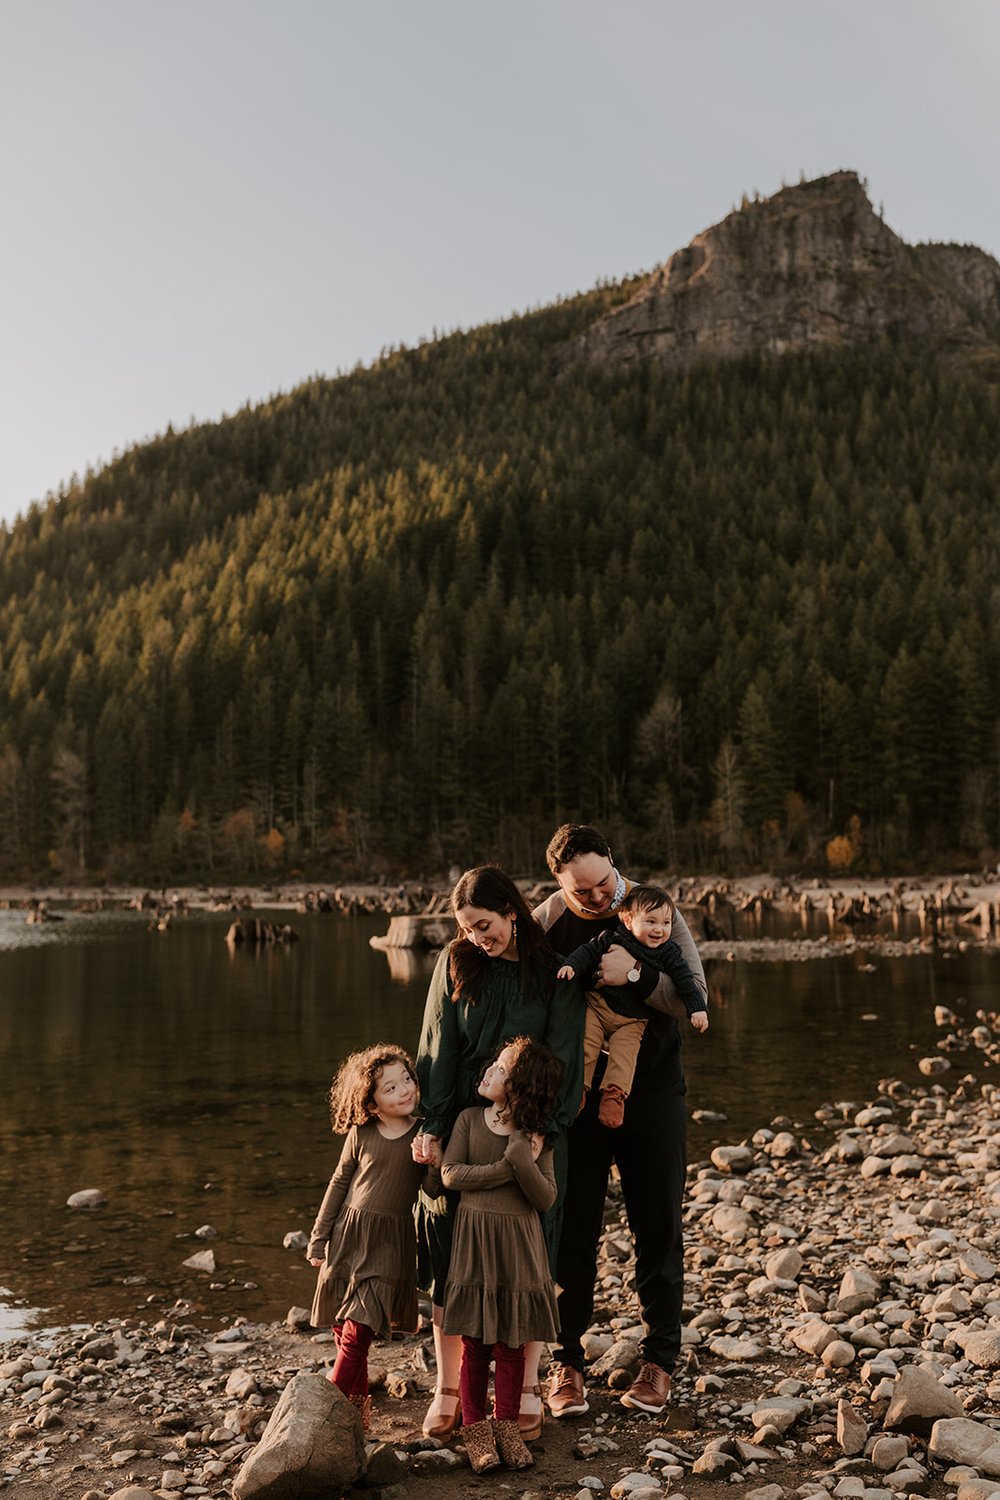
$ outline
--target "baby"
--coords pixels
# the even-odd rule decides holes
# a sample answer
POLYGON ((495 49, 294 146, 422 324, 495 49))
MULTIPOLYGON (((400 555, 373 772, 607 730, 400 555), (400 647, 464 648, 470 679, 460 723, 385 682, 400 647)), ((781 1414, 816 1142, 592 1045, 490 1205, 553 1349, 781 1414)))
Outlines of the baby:
MULTIPOLYGON (((592 980, 607 949, 614 944, 625 948, 635 959, 651 965, 670 978, 696 1031, 706 1032, 709 1025, 706 1002, 678 945, 671 938, 675 905, 669 894, 658 886, 642 885, 630 887, 617 910, 618 922, 614 927, 603 929, 592 941, 574 950, 557 973, 560 979, 592 980)), ((609 1060, 601 1090, 599 1121, 608 1128, 619 1128, 623 1122, 625 1102, 632 1087, 636 1061, 646 1024, 647 1006, 630 998, 625 988, 619 986, 588 995, 584 1044, 584 1087, 589 1092, 599 1054, 606 1042, 609 1060)), ((628 980, 635 983, 642 975, 637 963, 628 973, 628 980)))

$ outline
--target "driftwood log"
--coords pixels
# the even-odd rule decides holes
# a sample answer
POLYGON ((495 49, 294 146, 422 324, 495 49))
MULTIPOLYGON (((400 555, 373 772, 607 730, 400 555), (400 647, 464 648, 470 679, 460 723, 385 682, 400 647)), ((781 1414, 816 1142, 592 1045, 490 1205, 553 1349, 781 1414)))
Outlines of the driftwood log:
POLYGON ((258 917, 244 916, 233 922, 226 933, 226 942, 232 948, 239 947, 245 944, 252 946, 286 944, 298 941, 298 935, 289 924, 276 924, 258 917))

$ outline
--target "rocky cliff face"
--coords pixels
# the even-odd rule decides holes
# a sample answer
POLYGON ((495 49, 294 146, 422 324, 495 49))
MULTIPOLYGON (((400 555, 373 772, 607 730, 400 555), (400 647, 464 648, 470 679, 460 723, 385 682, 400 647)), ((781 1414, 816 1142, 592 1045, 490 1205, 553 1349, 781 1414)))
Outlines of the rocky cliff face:
POLYGON ((624 361, 650 359, 675 368, 701 356, 732 356, 760 348, 776 352, 867 342, 881 337, 932 342, 949 350, 996 350, 1000 344, 1000 263, 974 246, 905 244, 876 214, 856 174, 845 171, 779 191, 770 198, 748 203, 699 235, 652 274, 628 303, 598 321, 577 342, 577 352, 587 357, 624 361))

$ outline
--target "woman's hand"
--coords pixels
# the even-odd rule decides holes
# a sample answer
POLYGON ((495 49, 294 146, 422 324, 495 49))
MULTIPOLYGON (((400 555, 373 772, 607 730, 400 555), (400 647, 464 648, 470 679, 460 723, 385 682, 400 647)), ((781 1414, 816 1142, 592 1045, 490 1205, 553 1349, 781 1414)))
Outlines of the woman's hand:
POLYGON ((323 1266, 324 1262, 323 1258, 319 1257, 308 1257, 309 1264, 315 1268, 319 1268, 323 1266))
POLYGON ((413 1140, 411 1150, 413 1159, 417 1164, 437 1167, 441 1165, 443 1155, 440 1138, 429 1134, 416 1134, 413 1140))

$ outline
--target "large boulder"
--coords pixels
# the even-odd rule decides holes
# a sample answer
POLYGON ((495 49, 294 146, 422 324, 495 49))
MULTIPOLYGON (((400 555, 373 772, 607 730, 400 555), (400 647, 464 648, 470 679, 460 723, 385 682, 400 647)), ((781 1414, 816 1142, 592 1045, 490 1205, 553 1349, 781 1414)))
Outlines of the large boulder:
POLYGON ((908 1365, 900 1371, 883 1422, 884 1428, 889 1431, 927 1436, 940 1418, 964 1418, 965 1409, 957 1396, 929 1372, 916 1366, 908 1365))
POLYGON ((272 1414, 260 1442, 242 1466, 233 1487, 234 1500, 337 1500, 360 1478, 364 1468, 364 1440, 359 1412, 326 1376, 300 1373, 290 1380, 272 1414))
POLYGON ((1000 1476, 1000 1433, 985 1424, 966 1418, 940 1420, 933 1425, 928 1448, 929 1455, 939 1462, 972 1467, 991 1477, 1000 1476))

